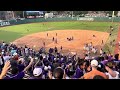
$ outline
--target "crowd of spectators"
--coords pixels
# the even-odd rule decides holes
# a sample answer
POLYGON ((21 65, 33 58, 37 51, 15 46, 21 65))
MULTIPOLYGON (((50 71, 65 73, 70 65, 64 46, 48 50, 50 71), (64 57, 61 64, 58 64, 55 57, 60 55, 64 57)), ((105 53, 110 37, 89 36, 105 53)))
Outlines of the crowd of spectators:
POLYGON ((119 79, 120 65, 119 59, 119 54, 115 54, 114 56, 110 54, 105 53, 105 52, 100 54, 99 56, 96 56, 90 59, 88 59, 77 57, 77 54, 75 53, 69 53, 68 55, 64 55, 58 51, 57 47, 53 48, 50 48, 48 52, 47 53, 44 47, 41 47, 39 51, 36 51, 31 48, 27 47, 28 46, 19 47, 13 44, 8 44, 4 42, 1 43, 0 44, 0 79, 119 79))
POLYGON ((89 13, 84 16, 86 17, 108 17, 108 15, 104 12, 89 12, 89 13))

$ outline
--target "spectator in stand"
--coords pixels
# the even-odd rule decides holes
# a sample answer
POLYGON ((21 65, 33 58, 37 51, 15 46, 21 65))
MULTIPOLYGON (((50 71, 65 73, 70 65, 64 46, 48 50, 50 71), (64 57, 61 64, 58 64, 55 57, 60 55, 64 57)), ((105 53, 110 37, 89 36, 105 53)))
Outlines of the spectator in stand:
POLYGON ((85 60, 89 60, 90 58, 88 54, 85 54, 85 60))
POLYGON ((92 52, 94 53, 95 49, 94 45, 92 48, 92 52))
POLYGON ((0 79, 3 79, 7 73, 11 66, 10 63, 10 61, 6 61, 8 62, 5 62, 5 64, 0 75, 0 79))
POLYGON ((97 52, 97 48, 94 48, 93 46, 92 50, 95 55, 97 52))
POLYGON ((80 78, 84 75, 83 71, 85 68, 85 64, 84 60, 80 60, 77 65, 77 68, 76 69, 74 78, 80 78))
POLYGON ((12 56, 15 52, 16 54, 16 51, 12 46, 11 55, 12 56))
POLYGON ((66 77, 64 78, 68 79, 72 79, 76 77, 74 77, 75 71, 74 63, 71 62, 69 63, 68 64, 65 68, 65 71, 66 77))
POLYGON ((64 71, 61 67, 57 67, 54 71, 53 73, 53 77, 52 74, 49 70, 49 75, 48 73, 49 79, 64 79, 64 71))
POLYGON ((2 54, 0 57, 0 71, 1 73, 3 66, 4 68, 4 60, 2 54))
POLYGON ((23 58, 20 58, 18 62, 18 65, 17 65, 19 72, 23 71, 25 67, 24 61, 25 62, 23 58))
POLYGON ((104 73, 105 73, 109 80, 110 79, 118 79, 119 77, 119 72, 115 70, 112 63, 114 62, 112 61, 113 62, 108 62, 104 65, 105 64, 99 64, 98 68, 99 66, 98 70, 104 73))
POLYGON ((105 78, 106 80, 107 78, 107 77, 104 73, 97 70, 98 66, 98 61, 96 60, 92 60, 91 62, 91 66, 92 70, 90 72, 83 74, 85 75, 81 78, 86 79, 93 79, 95 77, 93 76, 99 75, 105 78))
POLYGON ((25 44, 25 50, 24 48, 25 52, 25 56, 28 56, 28 51, 29 53, 28 48, 25 44))
POLYGON ((48 71, 51 70, 51 66, 50 66, 49 62, 46 62, 44 65, 44 74, 47 79, 48 75, 47 77, 48 74, 48 71))
POLYGON ((102 47, 100 50, 100 55, 104 54, 103 53, 102 47))
POLYGON ((11 71, 10 69, 11 75, 9 76, 7 76, 3 79, 23 79, 24 75, 25 77, 25 72, 30 68, 33 63, 34 60, 31 56, 30 62, 27 67, 25 67, 23 71, 19 72, 19 71, 18 67, 12 66, 11 71))
POLYGON ((92 78, 94 79, 105 79, 105 78, 99 75, 97 75, 92 78))
POLYGON ((14 59, 12 60, 18 60, 18 56, 19 57, 17 53, 14 53, 12 58, 14 59))
POLYGON ((66 74, 65 80, 66 79, 77 79, 75 78, 74 77, 75 71, 73 70, 74 71, 69 70, 65 72, 66 74))
POLYGON ((115 62, 110 62, 106 64, 108 65, 104 67, 106 68, 105 69, 108 71, 105 73, 107 75, 109 79, 119 79, 119 72, 115 70, 114 71, 113 63, 115 62))
POLYGON ((90 72, 91 70, 90 62, 87 60, 85 62, 85 73, 83 74, 90 72))
MULTIPOLYGON (((110 54, 104 53, 100 56, 95 56, 92 61, 89 55, 87 54, 85 58, 85 59, 76 58, 76 56, 77 54, 72 53, 68 55, 63 55, 60 51, 60 54, 56 48, 50 48, 48 53, 47 54, 43 47, 37 53, 35 50, 28 47, 28 54, 26 49, 25 51, 26 46, 24 47, 17 47, 16 45, 12 44, 1 43, 0 46, 0 68, 2 72, 1 71, 0 79, 27 79, 48 79, 48 77, 51 79, 76 79, 81 78, 88 79, 102 79, 102 77, 110 79, 117 79, 119 78, 120 66, 119 58, 119 54, 116 54, 114 57, 110 54), (5 66, 4 64, 5 61, 5 66), (91 60, 91 63, 90 62, 91 60)), ((90 48, 91 45, 87 45, 89 44, 85 45, 90 48)))
POLYGON ((92 43, 91 41, 88 45, 91 51, 92 47, 92 43))
POLYGON ((114 57, 115 58, 114 61, 118 61, 119 59, 119 54, 115 54, 114 57))
POLYGON ((33 73, 33 77, 30 77, 30 79, 45 79, 43 76, 43 72, 42 68, 38 67, 36 67, 35 69, 34 67, 33 73))
POLYGON ((104 60, 101 61, 101 63, 105 65, 109 60, 109 58, 106 54, 106 56, 104 56, 104 60))

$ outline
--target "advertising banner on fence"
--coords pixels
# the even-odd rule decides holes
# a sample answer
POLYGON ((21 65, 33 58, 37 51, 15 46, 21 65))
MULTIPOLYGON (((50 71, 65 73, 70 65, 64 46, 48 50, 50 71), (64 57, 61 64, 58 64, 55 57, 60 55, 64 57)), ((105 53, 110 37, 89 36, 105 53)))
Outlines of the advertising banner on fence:
POLYGON ((78 18, 77 19, 77 20, 84 21, 94 21, 94 18, 84 17, 80 17, 78 18))
POLYGON ((8 21, 0 21, 0 26, 6 26, 10 25, 10 22, 8 21))

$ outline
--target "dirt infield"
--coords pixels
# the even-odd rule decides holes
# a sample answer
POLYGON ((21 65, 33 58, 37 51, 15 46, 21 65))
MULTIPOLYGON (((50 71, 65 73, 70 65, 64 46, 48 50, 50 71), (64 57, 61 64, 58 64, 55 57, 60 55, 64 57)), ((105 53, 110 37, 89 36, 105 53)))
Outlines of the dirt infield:
POLYGON ((104 45, 109 36, 109 34, 105 32, 101 32, 89 30, 53 30, 55 31, 50 31, 37 33, 25 36, 14 41, 13 43, 18 45, 21 46, 27 45, 28 46, 32 48, 38 49, 43 46, 43 42, 45 42, 46 49, 51 48, 49 47, 53 47, 54 48, 55 46, 58 47, 59 50, 62 45, 63 48, 63 52, 74 51, 81 55, 83 52, 83 48, 85 43, 89 43, 92 42, 95 47, 101 48, 103 45, 101 44, 103 39, 104 43, 104 45), (52 41, 53 37, 56 39, 57 38, 58 45, 57 43, 56 45, 56 43, 52 41), (74 39, 72 41, 68 41, 67 38, 72 37, 72 35, 74 39), (95 35, 95 37, 92 36, 95 35), (47 35, 48 32, 48 37, 47 35), (57 37, 56 35, 57 32, 57 37))

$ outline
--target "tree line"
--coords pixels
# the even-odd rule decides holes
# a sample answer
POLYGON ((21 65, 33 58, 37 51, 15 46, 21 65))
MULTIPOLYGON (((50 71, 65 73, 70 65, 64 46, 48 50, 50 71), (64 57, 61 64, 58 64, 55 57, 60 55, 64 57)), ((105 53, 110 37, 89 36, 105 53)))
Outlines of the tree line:
MULTIPOLYGON (((83 14, 84 15, 88 13, 89 12, 91 12, 89 11, 45 11, 43 12, 48 13, 52 12, 59 15, 64 13, 72 15, 70 14, 72 14, 76 16, 77 15, 82 15, 83 14)), ((102 12, 109 14, 109 16, 112 16, 113 11, 91 11, 92 12, 97 12, 95 13, 102 12)), ((15 15, 18 16, 23 17, 23 11, 14 11, 15 15)), ((116 17, 118 13, 118 11, 115 11, 114 14, 116 17)), ((24 16, 26 16, 26 13, 24 13, 24 16)))

